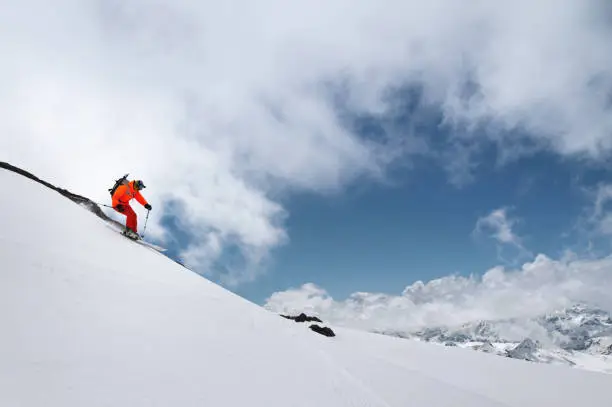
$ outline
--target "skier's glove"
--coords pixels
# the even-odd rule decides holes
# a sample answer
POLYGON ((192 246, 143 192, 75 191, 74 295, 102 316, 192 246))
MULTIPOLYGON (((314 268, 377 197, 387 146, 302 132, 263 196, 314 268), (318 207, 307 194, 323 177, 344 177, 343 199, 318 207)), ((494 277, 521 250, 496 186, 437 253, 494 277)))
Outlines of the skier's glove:
POLYGON ((121 204, 119 204, 114 208, 120 212, 123 212, 124 210, 124 206, 121 204))
POLYGON ((152 209, 151 205, 147 203, 144 207, 146 208, 144 209, 150 210, 152 209))

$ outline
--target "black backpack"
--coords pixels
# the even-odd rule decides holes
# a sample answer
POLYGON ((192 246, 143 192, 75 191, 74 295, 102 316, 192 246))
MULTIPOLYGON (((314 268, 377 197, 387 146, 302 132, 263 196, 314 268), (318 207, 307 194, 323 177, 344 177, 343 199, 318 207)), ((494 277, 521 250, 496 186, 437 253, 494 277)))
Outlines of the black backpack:
POLYGON ((116 190, 120 185, 127 184, 127 178, 129 174, 130 173, 126 174, 122 177, 116 180, 114 186, 108 190, 110 193, 111 197, 112 197, 116 190))

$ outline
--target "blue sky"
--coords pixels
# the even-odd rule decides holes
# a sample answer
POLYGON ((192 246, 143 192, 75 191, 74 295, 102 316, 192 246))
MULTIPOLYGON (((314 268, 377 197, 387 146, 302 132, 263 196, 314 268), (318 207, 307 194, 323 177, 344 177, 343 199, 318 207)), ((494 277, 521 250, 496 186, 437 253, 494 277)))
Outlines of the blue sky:
POLYGON ((502 264, 515 266, 533 258, 504 246, 501 259, 498 250, 499 243, 487 234, 475 232, 477 220, 498 208, 508 208, 508 217, 519 221, 512 230, 523 239, 525 247, 534 254, 543 253, 555 258, 562 256, 565 250, 586 251, 589 241, 580 225, 580 218, 593 207, 593 197, 589 193, 601 182, 609 181, 610 173, 561 159, 545 152, 501 167, 495 167, 495 153, 484 156, 472 183, 459 187, 451 184, 445 172, 431 165, 402 171, 395 175, 398 184, 381 186, 365 183, 338 195, 322 197, 303 194, 292 197, 286 204, 290 215, 286 227, 290 236, 290 243, 274 251, 274 264, 269 273, 258 281, 240 288, 236 291, 261 304, 271 293, 311 282, 324 287, 334 297, 343 298, 356 291, 383 292, 397 294, 417 280, 427 281, 455 273, 465 275, 482 274, 490 268, 502 264))
MULTIPOLYGON (((330 193, 295 193, 286 195, 281 201, 288 214, 284 224, 289 241, 273 250, 265 272, 255 281, 228 288, 261 305, 271 294, 310 283, 323 287, 335 298, 344 298, 355 292, 379 292, 397 295, 407 286, 418 280, 427 281, 454 274, 466 276, 472 274, 481 275, 494 266, 518 267, 541 253, 559 259, 567 250, 582 254, 606 253, 607 241, 604 236, 593 235, 592 226, 585 224, 585 218, 592 213, 598 186, 609 182, 612 174, 605 164, 563 156, 547 150, 540 150, 503 162, 508 152, 485 140, 477 146, 477 152, 471 158, 471 174, 459 183, 433 153, 396 166, 382 183, 367 179, 359 180, 343 190, 330 193), (504 210, 513 233, 521 239, 522 249, 500 242, 491 235, 495 231, 478 229, 477 222, 498 209, 504 210)), ((372 137, 372 129, 380 129, 393 120, 395 132, 413 128, 414 121, 425 131, 423 139, 428 147, 452 155, 449 133, 441 130, 438 114, 418 114, 409 106, 389 119, 367 121, 367 126, 360 127, 364 137, 372 137)), ((173 236, 181 241, 169 251, 173 256, 191 240, 180 228, 173 228, 173 236)), ((213 268, 224 271, 225 262, 238 260, 237 252, 229 249, 213 268)), ((165 220, 170 224, 177 221, 170 215, 165 220)), ((218 275, 209 276, 222 284, 218 275)), ((383 131, 375 131, 375 137, 380 137, 383 131)))
MULTIPOLYGON (((611 182, 612 172, 604 159, 595 160, 581 154, 565 155, 539 143, 539 134, 519 129, 507 130, 493 124, 485 124, 469 131, 468 139, 462 138, 463 128, 445 124, 441 106, 425 104, 420 87, 401 87, 388 94, 392 107, 382 115, 362 115, 347 108, 337 86, 330 86, 327 92, 336 107, 335 113, 345 126, 358 134, 362 140, 398 142, 397 134, 401 134, 405 156, 388 169, 382 181, 368 177, 358 178, 340 190, 284 193, 278 199, 287 213, 282 225, 289 239, 272 250, 261 274, 253 281, 226 287, 255 302, 263 305, 273 293, 297 288, 309 282, 323 288, 334 298, 343 299, 356 292, 386 293, 397 296, 408 286, 419 280, 426 282, 451 275, 480 276, 493 267, 500 266, 519 268, 541 254, 561 259, 568 250, 581 256, 606 255, 609 250, 608 235, 596 232, 597 224, 587 223, 588 217, 593 215, 598 188, 611 182), (521 246, 501 241, 493 236, 495 230, 479 228, 477 223, 497 210, 503 210, 506 222, 521 246)), ((222 284, 228 267, 247 267, 239 248, 230 245, 204 275, 222 284)), ((165 223, 178 241, 170 247, 170 254, 176 256, 196 238, 176 225, 175 209, 165 212, 165 223)))
MULTIPOLYGON (((227 287, 261 305, 274 293, 312 283, 322 287, 335 298, 343 298, 360 291, 399 294, 407 286, 418 280, 427 281, 450 275, 481 275, 494 266, 519 267, 541 253, 554 258, 562 257, 567 250, 589 256, 607 247, 605 236, 593 234, 594 225, 585 223, 585 218, 592 214, 599 185, 608 183, 612 174, 604 160, 593 160, 588 156, 560 154, 539 141, 539 134, 515 128, 508 130, 493 123, 483 123, 470 130, 445 123, 444 113, 439 105, 425 103, 420 86, 400 87, 387 94, 387 102, 392 107, 380 115, 363 115, 347 108, 346 97, 351 91, 338 86, 326 84, 326 93, 335 106, 335 114, 346 128, 358 134, 360 139, 396 143, 404 155, 386 170, 383 181, 370 177, 357 178, 340 190, 282 193, 278 199, 287 214, 281 226, 289 238, 272 250, 261 274, 253 281, 227 287), (476 224, 496 210, 502 210, 512 232, 521 242, 520 248, 508 242, 501 242, 491 234, 496 231, 479 228, 476 224)), ((163 224, 170 230, 175 243, 170 245, 170 255, 175 256, 199 239, 176 222, 183 212, 170 205, 165 212, 163 224)), ((202 273, 223 284, 222 276, 230 267, 247 268, 238 246, 224 247, 223 254, 202 273)))
MULTIPOLYGON (((292 192, 279 199, 288 214, 283 226, 289 240, 271 251, 271 259, 263 273, 254 281, 228 288, 261 305, 274 293, 312 283, 323 288, 334 298, 345 298, 356 292, 378 292, 398 295, 407 286, 419 280, 426 282, 453 274, 481 276, 495 266, 518 267, 541 254, 560 259, 568 251, 583 255, 608 254, 607 238, 593 230, 598 226, 585 222, 593 213, 598 187, 611 181, 612 173, 604 160, 593 160, 580 155, 564 155, 538 144, 538 134, 513 129, 508 131, 494 125, 484 125, 467 133, 477 134, 475 141, 461 139, 462 128, 446 125, 440 106, 424 104, 419 87, 402 87, 391 93, 392 108, 381 116, 363 116, 347 110, 335 86, 329 93, 336 106, 336 115, 364 140, 398 140, 393 136, 401 133, 409 153, 387 171, 384 182, 365 177, 358 179, 339 191, 318 193, 292 192), (499 241, 492 235, 495 231, 476 225, 496 210, 503 210, 506 222, 521 246, 499 241), (505 137, 512 141, 506 143, 494 142, 505 137), (468 151, 468 159, 461 158, 468 151)), ((238 250, 227 248, 223 257, 211 268, 223 273, 228 262, 243 267, 238 250)), ((181 235, 181 228, 173 229, 174 238, 181 235)), ((224 282, 214 273, 208 277, 224 282)))

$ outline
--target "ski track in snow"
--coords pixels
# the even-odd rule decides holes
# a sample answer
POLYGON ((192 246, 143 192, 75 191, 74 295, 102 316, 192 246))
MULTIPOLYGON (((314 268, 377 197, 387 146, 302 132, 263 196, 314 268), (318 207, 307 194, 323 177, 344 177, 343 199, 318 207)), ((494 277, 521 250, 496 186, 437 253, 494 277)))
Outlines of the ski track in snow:
POLYGON ((98 407, 217 406, 391 407, 448 406, 490 407, 513 406, 612 406, 612 376, 559 366, 539 365, 482 353, 333 327, 338 336, 329 338, 316 334, 305 325, 281 318, 180 266, 154 250, 130 242, 106 226, 105 222, 62 196, 16 174, 0 170, 1 188, 14 192, 0 196, 0 391, 0 406, 98 407))

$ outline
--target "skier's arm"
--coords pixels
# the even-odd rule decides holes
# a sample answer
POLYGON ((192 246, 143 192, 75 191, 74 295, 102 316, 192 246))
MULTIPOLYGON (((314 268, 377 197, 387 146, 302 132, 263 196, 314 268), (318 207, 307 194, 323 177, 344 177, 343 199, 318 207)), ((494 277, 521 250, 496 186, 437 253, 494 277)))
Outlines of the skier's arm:
POLYGON ((142 205, 144 206, 148 204, 148 203, 145 198, 141 195, 139 191, 136 191, 135 197, 138 202, 142 205))

